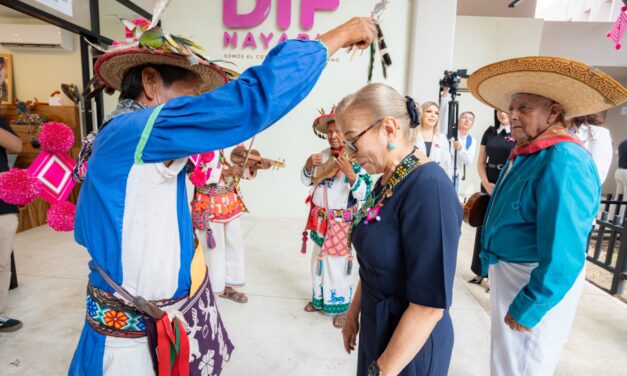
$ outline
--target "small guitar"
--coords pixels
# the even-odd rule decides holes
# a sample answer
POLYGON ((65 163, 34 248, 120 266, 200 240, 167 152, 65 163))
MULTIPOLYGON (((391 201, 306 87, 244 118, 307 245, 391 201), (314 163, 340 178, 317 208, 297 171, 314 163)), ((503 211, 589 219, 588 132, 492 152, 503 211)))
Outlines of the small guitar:
MULTIPOLYGON (((338 174, 339 170, 335 162, 336 157, 333 153, 326 162, 319 166, 314 167, 313 175, 312 180, 313 185, 317 185, 326 179, 334 178, 338 174)), ((345 146, 339 154, 344 156, 348 155, 348 150, 345 146)))
POLYGON ((464 222, 468 223, 472 227, 478 227, 482 226, 485 215, 487 209, 490 196, 486 194, 481 192, 477 192, 470 197, 464 206, 464 222))

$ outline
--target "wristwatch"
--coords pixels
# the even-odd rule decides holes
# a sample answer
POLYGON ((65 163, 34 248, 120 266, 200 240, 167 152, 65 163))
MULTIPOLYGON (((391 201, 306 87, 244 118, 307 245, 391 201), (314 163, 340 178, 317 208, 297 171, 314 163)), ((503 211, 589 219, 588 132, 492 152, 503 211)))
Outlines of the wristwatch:
POLYGON ((368 366, 367 376, 383 376, 383 375, 376 361, 374 361, 368 366))

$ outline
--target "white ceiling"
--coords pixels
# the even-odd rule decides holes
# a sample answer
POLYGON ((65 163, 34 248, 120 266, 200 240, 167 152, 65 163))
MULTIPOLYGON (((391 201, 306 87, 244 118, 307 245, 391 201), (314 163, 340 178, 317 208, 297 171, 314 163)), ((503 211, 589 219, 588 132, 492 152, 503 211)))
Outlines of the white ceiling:
POLYGON ((458 0, 457 5, 457 15, 470 16, 499 17, 511 17, 534 18, 536 12, 537 0, 526 0, 520 1, 516 7, 512 8, 507 7, 513 0, 458 0))

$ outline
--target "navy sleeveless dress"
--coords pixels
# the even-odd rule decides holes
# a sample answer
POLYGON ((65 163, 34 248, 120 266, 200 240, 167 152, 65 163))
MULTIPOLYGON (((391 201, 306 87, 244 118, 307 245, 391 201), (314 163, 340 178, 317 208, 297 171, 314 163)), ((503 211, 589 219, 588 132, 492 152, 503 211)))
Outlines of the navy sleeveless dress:
MULTIPOLYGON (((383 201, 383 207, 379 210, 380 221, 362 222, 353 230, 352 241, 356 250, 359 263, 362 291, 358 359, 358 375, 366 375, 369 364, 379 358, 386 348, 404 312, 410 303, 444 309, 444 314, 418 354, 400 374, 404 376, 417 375, 447 375, 453 346, 453 326, 448 310, 451 304, 458 243, 461 232, 462 209, 452 183, 442 168, 432 161, 417 168, 393 189, 393 196, 383 201)), ((383 188, 377 184, 376 194, 383 188)))

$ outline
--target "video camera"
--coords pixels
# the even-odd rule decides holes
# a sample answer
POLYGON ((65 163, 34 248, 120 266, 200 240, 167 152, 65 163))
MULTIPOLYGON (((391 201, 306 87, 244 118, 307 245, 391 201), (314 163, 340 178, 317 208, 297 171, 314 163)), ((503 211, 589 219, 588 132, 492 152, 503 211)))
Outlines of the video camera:
POLYGON ((441 79, 439 83, 440 87, 445 87, 449 88, 450 95, 456 95, 462 78, 468 78, 467 69, 461 69, 456 71, 445 71, 443 79, 441 79))

